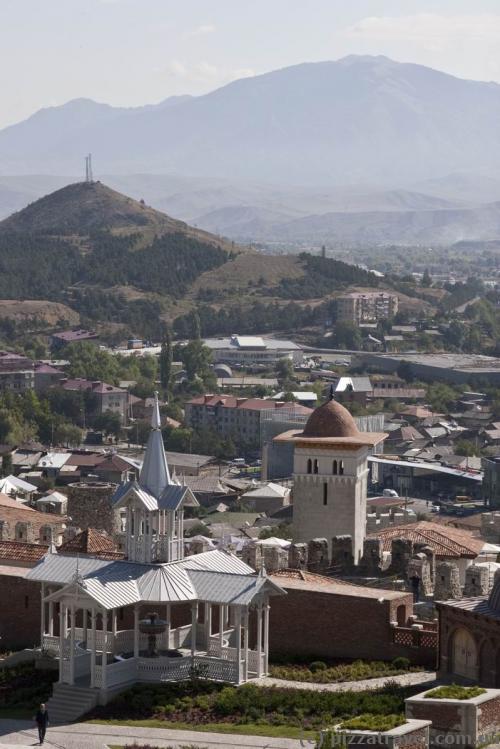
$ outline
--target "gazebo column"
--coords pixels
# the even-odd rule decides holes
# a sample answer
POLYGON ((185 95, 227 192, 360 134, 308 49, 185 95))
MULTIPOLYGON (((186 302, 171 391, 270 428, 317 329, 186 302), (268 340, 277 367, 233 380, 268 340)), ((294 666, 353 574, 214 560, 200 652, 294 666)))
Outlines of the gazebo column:
POLYGON ((82 638, 86 648, 87 648, 88 632, 88 610, 85 606, 82 611, 82 638))
POLYGON ((257 610, 257 659, 258 663, 257 668, 257 677, 262 677, 262 620, 263 618, 262 603, 259 603, 257 610))
POLYGON ((165 615, 166 621, 166 630, 165 635, 167 646, 167 650, 170 649, 171 622, 171 603, 166 603, 166 611, 165 615))
POLYGON ((69 682, 72 686, 74 684, 75 676, 75 665, 74 661, 75 655, 75 604, 72 602, 70 610, 70 677, 69 682))
POLYGON ((116 651, 116 647, 117 625, 117 610, 113 609, 111 613, 112 629, 112 653, 114 654, 116 651))
POLYGON ((225 621, 226 615, 226 607, 224 604, 220 604, 219 609, 219 646, 222 655, 222 653, 224 638, 225 621))
POLYGON ((59 620, 60 618, 59 627, 59 682, 63 681, 63 669, 65 637, 65 620, 66 614, 64 602, 60 601, 59 606, 59 620))
POLYGON ((210 639, 212 631, 212 605, 209 603, 205 603, 205 633, 206 647, 207 653, 209 649, 210 639))
POLYGON ((139 616, 140 608, 137 603, 134 607, 134 658, 139 658, 139 651, 140 641, 139 634, 140 636, 139 629, 139 616))
POLYGON ((101 687, 104 692, 107 688, 107 651, 108 629, 108 612, 104 609, 102 610, 103 632, 103 645, 102 649, 101 670, 101 687))
POLYGON ((191 656, 194 657, 196 650, 197 625, 198 617, 198 601, 193 601, 191 609, 192 611, 192 618, 191 641, 191 656))
POLYGON ((241 609, 238 605, 235 612, 236 616, 236 647, 237 669, 237 684, 241 683, 242 679, 242 671, 241 667, 242 651, 241 643, 242 627, 242 618, 241 609))
POLYGON ((269 616, 270 606, 266 603, 264 606, 264 675, 268 675, 269 651, 269 616))
POLYGON ((41 626, 40 640, 40 644, 43 649, 43 644, 45 632, 46 622, 46 613, 45 590, 45 584, 46 583, 42 582, 41 587, 41 621, 40 628, 41 626))
POLYGON ((243 672, 243 680, 246 681, 248 680, 248 664, 249 642, 249 616, 248 605, 245 609, 243 617, 244 627, 244 633, 243 672))
POLYGON ((48 611, 49 623, 48 621, 49 626, 48 631, 49 635, 53 636, 54 634, 54 605, 53 600, 49 601, 48 611))
POLYGON ((94 606, 92 606, 91 613, 91 681, 90 685, 93 689, 95 686, 96 660, 97 643, 96 630, 96 611, 94 606))

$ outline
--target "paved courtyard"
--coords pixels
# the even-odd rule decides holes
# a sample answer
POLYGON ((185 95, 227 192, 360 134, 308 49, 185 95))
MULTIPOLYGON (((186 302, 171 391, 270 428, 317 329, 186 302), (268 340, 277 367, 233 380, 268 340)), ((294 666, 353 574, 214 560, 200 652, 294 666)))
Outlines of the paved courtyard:
MULTIPOLYGON (((276 739, 265 737, 244 736, 188 731, 179 731, 167 729, 153 729, 76 723, 71 725, 49 728, 44 745, 48 749, 102 749, 108 745, 130 745, 144 740, 160 748, 171 747, 179 748, 188 745, 209 749, 278 749, 313 749, 314 743, 307 740, 276 739)), ((38 746, 38 734, 32 723, 27 721, 0 719, 0 749, 22 749, 29 747, 38 746)))

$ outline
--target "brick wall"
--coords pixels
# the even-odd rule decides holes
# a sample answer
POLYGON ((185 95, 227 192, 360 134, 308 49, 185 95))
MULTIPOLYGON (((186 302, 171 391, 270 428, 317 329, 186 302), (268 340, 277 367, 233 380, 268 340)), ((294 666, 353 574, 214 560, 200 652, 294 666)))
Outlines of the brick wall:
POLYGON ((500 725, 500 697, 498 697, 485 702, 480 705, 480 712, 478 722, 478 731, 480 735, 498 733, 500 725))
POLYGON ((409 709, 408 715, 413 718, 420 719, 431 720, 433 729, 441 731, 460 731, 462 727, 462 718, 459 706, 455 704, 446 703, 444 702, 439 704, 427 700, 426 704, 411 703, 411 709, 409 709))
MULTIPOLYGON (((341 658, 391 659, 398 656, 408 657, 413 662, 431 666, 435 661, 435 654, 421 651, 417 648, 407 648, 393 644, 390 622, 395 619, 395 612, 398 605, 406 605, 407 615, 413 612, 412 596, 404 593, 396 600, 379 602, 378 598, 364 598, 288 588, 288 596, 272 598, 270 613, 270 656, 293 655, 341 658)), ((383 598, 382 590, 379 598, 383 598)))
POLYGON ((10 575, 0 575, 0 600, 2 604, 2 613, 0 617, 0 650, 15 650, 40 644, 41 590, 40 583, 26 580, 23 578, 10 575))

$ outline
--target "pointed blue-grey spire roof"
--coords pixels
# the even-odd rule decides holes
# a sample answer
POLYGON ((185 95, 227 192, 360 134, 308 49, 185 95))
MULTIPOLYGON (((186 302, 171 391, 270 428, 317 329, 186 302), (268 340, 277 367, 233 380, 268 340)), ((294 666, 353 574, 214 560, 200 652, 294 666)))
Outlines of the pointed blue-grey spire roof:
POLYGON ((143 463, 139 479, 139 485, 150 492, 157 499, 159 499, 165 489, 171 482, 169 470, 165 452, 161 430, 161 423, 158 399, 158 393, 155 392, 153 411, 151 421, 151 432, 148 439, 143 463))

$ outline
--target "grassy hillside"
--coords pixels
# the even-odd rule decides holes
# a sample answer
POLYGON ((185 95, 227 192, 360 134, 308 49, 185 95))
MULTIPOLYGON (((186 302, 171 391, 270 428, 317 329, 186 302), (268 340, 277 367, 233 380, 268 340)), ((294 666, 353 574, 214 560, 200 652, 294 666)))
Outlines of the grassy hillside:
MULTIPOLYGON (((300 256, 270 256, 233 245, 150 208, 97 182, 72 184, 44 197, 0 223, 0 300, 46 300, 66 306, 70 313, 51 317, 50 325, 63 318, 73 325, 80 315, 82 324, 111 326, 118 336, 123 332, 154 337, 162 336, 165 321, 186 320, 195 308, 204 318, 202 327, 216 333, 231 329, 288 329, 316 324, 319 313, 314 308, 327 305, 336 294, 351 286, 376 287, 380 282, 373 274, 341 261, 304 254, 300 256)), ((181 322, 175 330, 189 332, 189 323, 181 322)))

